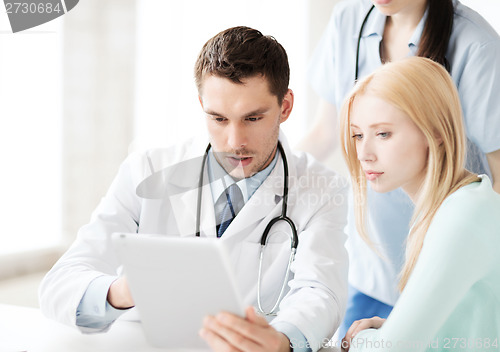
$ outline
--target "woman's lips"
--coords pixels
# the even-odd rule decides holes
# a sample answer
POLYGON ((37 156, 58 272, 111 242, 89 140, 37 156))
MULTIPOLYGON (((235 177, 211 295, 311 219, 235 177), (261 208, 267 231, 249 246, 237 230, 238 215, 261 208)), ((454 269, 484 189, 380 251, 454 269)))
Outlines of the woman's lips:
POLYGON ((392 0, 374 0, 372 1, 374 5, 377 5, 382 6, 390 4, 392 0))
POLYGON ((383 172, 378 172, 370 170, 366 171, 365 170, 365 174, 368 181, 373 181, 377 179, 377 178, 383 174, 383 172))

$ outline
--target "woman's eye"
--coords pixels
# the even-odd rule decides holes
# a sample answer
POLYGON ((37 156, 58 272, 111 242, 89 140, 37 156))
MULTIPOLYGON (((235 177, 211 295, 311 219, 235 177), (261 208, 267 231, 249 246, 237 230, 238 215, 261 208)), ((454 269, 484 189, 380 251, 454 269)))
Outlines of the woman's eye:
POLYGON ((363 136, 361 135, 363 134, 353 134, 352 138, 357 140, 361 140, 363 136))
POLYGON ((389 132, 379 132, 377 135, 384 139, 390 137, 391 135, 391 133, 389 132))

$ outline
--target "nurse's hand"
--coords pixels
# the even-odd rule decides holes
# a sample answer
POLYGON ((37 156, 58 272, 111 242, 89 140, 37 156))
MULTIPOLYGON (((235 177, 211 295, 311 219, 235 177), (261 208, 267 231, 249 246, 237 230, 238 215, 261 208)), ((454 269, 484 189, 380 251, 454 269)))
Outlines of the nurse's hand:
POLYGON ((376 329, 380 328, 386 320, 382 318, 378 317, 373 317, 368 319, 363 319, 355 321, 353 323, 342 340, 342 351, 349 351, 351 341, 360 331, 371 328, 376 329))
POLYGON ((209 345, 213 351, 253 351, 280 351, 287 352, 291 351, 289 339, 284 334, 277 331, 267 323, 266 319, 256 314, 253 307, 246 308, 246 318, 242 318, 233 314, 223 312, 213 316, 209 316, 204 319, 203 327, 200 331, 200 335, 209 345))
POLYGON ((124 275, 113 282, 110 287, 108 291, 107 300, 110 305, 117 309, 126 309, 131 308, 135 305, 131 295, 127 280, 124 275))

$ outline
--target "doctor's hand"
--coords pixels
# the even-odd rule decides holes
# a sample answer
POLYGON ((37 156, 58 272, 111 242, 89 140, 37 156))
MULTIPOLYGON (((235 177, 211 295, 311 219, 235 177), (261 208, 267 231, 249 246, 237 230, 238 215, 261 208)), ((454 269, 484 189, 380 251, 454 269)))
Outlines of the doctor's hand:
POLYGON ((371 318, 354 321, 346 333, 345 337, 342 340, 341 347, 342 345, 342 351, 349 351, 351 341, 357 334, 363 330, 372 328, 377 329, 381 327, 385 322, 387 320, 376 316, 371 318))
POLYGON ((135 305, 131 295, 127 280, 124 275, 113 282, 110 287, 108 291, 107 298, 108 303, 112 306, 117 309, 126 309, 131 308, 135 305))
POLYGON ((291 351, 289 339, 284 334, 279 332, 269 325, 265 318, 257 315, 253 307, 246 308, 246 318, 242 318, 233 314, 224 312, 220 313, 215 316, 209 316, 204 319, 203 327, 200 331, 200 336, 208 343, 212 350, 217 352, 222 351, 280 351, 287 352, 291 351))

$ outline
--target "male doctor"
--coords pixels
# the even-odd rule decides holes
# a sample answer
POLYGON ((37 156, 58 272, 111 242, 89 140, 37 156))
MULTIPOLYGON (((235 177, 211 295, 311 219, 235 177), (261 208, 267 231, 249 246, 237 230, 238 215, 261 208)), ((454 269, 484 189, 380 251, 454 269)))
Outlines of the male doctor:
MULTIPOLYGON (((40 305, 44 314, 67 324, 75 325, 86 331, 106 330, 121 314, 135 305, 125 277, 118 274, 120 265, 111 246, 110 235, 115 232, 149 233, 188 236, 195 236, 198 190, 202 196, 200 237, 218 237, 227 244, 240 291, 247 294, 245 301, 250 306, 256 306, 260 239, 268 222, 281 214, 283 196, 284 162, 277 146, 280 141, 287 159, 289 176, 288 215, 294 222, 298 232, 299 242, 286 293, 280 304, 278 315, 269 323, 251 308, 247 308, 245 317, 223 313, 205 318, 199 333, 215 351, 285 351, 316 350, 333 335, 343 318, 347 292, 347 256, 344 248, 346 215, 345 186, 340 177, 323 167, 306 154, 293 154, 280 130, 280 124, 287 120, 292 110, 294 97, 289 87, 289 66, 285 49, 273 38, 248 27, 234 27, 219 33, 204 45, 195 64, 195 76, 201 105, 206 117, 208 139, 197 139, 185 144, 131 155, 122 165, 108 192, 95 211, 89 224, 81 228, 76 241, 45 277, 40 288, 40 305), (165 186, 158 197, 158 184, 148 184, 155 170, 169 170, 160 177, 165 186), (198 187, 202 163, 204 168, 202 190, 198 187), (202 158, 209 142, 211 146, 204 162, 202 158), (180 178, 175 165, 183 165, 180 178)), ((281 223, 272 228, 266 250, 268 258, 263 269, 262 303, 264 307, 271 308, 282 284, 290 252, 289 231, 286 224, 281 223)))

